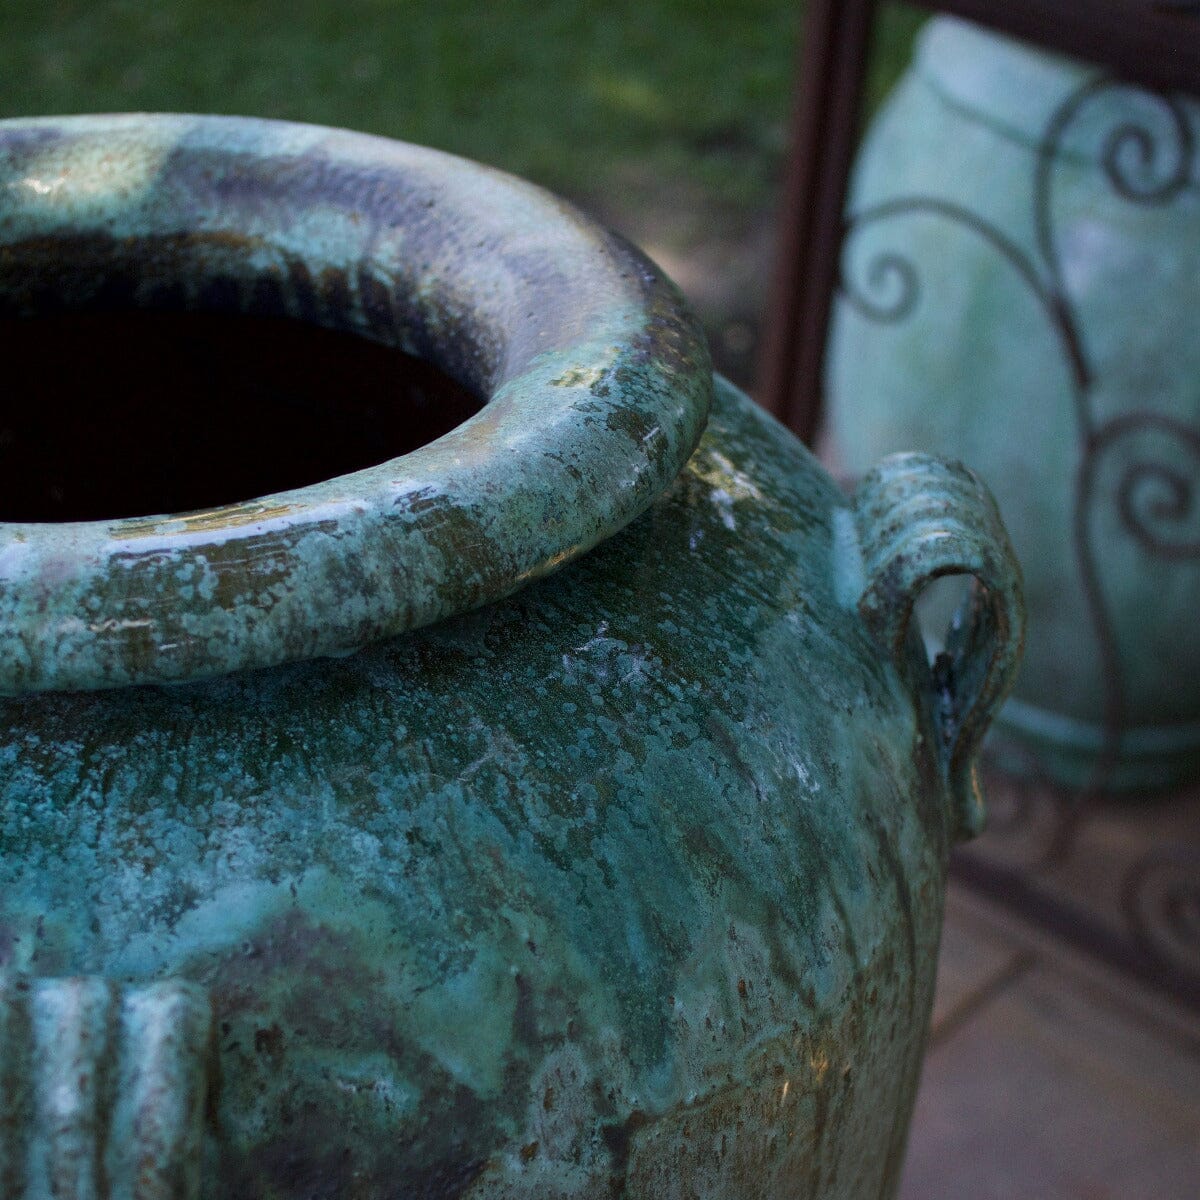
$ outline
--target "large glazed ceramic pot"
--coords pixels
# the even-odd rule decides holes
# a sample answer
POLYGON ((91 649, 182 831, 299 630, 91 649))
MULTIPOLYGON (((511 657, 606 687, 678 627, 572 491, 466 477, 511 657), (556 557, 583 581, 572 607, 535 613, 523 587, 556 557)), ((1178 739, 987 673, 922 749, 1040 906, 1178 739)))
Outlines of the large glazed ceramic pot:
MULTIPOLYGON (((674 289, 643 256, 534 187, 436 152, 319 128, 227 119, 101 117, 0 125, 0 305, 5 319, 143 309, 281 315, 419 354, 487 402, 474 416, 418 450, 348 474, 188 513, 0 524, 0 1195, 15 1197, 704 1197, 887 1197, 895 1189, 929 1013, 949 844, 980 824, 973 754, 1016 666, 1023 621, 1016 570, 992 501, 966 469, 919 455, 889 459, 848 502, 797 441, 712 372, 701 336, 674 289), (935 670, 908 631, 915 594, 946 571, 979 581, 935 670)), ((128 423, 128 442, 161 438, 167 410, 147 427, 128 423)), ((162 378, 161 404, 170 405, 182 380, 162 378)))
POLYGON ((1200 768, 1200 624, 1193 618, 1200 574, 1200 344, 1190 329, 1200 301, 1200 106, 1192 99, 1153 96, 1107 81, 1092 68, 1059 59, 948 17, 926 25, 912 66, 870 131, 856 170, 827 370, 829 452, 838 469, 857 476, 885 453, 908 448, 955 455, 974 466, 994 491, 1025 572, 1030 623, 1029 654, 997 728, 1007 734, 1008 764, 1078 785, 1160 786, 1194 776, 1200 768))

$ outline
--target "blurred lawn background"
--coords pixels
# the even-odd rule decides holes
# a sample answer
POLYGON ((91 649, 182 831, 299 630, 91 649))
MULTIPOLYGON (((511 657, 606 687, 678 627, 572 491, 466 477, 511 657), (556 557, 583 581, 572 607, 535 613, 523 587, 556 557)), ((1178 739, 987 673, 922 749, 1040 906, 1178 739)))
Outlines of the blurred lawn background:
MULTIPOLYGON (((355 128, 441 148, 513 171, 560 192, 642 244, 677 278, 706 320, 720 365, 743 383, 748 380, 773 240, 773 216, 787 148, 787 125, 803 8, 801 0, 442 0, 439 4, 405 0, 41 0, 0 6, 0 112, 5 116, 139 110, 251 114, 355 128)), ((867 100, 872 111, 904 66, 920 15, 889 4, 880 11, 867 100)))

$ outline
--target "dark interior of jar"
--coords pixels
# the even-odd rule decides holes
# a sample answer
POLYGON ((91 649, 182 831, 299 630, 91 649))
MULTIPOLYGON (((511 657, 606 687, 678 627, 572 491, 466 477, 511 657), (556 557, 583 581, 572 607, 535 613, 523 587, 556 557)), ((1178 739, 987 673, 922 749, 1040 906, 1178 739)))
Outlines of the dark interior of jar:
POLYGON ((454 428, 482 407, 482 401, 428 362, 360 337, 282 317, 213 312, 129 311, 57 312, 35 317, 0 316, 4 360, 0 410, 0 521, 46 522, 112 519, 208 509, 314 483, 373 466, 416 449, 454 428))

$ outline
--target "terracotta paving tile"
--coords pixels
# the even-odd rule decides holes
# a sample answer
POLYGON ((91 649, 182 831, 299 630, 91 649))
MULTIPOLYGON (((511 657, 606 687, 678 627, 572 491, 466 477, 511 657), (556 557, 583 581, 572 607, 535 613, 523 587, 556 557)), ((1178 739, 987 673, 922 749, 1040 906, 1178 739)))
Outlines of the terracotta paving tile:
POLYGON ((915 1116, 900 1200, 1198 1200, 1200 1196, 1200 1023, 1192 1012, 1145 993, 1112 970, 1077 960, 1048 940, 1026 932, 1008 916, 954 887, 951 894, 934 1029, 915 1116))
POLYGON ((994 924, 981 919, 953 897, 948 905, 939 958, 939 970, 931 1026, 931 1046, 946 1037, 973 1013, 976 1007, 1004 986, 1028 959, 1028 952, 994 924))

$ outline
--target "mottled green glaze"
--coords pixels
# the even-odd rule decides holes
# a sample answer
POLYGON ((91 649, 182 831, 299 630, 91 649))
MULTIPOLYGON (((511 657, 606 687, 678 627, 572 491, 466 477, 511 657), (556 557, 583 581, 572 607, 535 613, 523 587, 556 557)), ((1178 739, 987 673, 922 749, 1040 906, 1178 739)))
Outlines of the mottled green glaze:
POLYGON ((483 411, 434 443, 395 461, 314 487, 209 512, 100 523, 12 526, 0 551, 0 691, 99 687, 190 678, 347 649, 497 598, 589 548, 639 513, 682 466, 700 434, 711 390, 708 352, 694 320, 677 305, 675 289, 643 256, 530 184, 434 151, 341 131, 264 121, 138 116, 0 123, 0 304, 7 315, 101 306, 195 308, 281 314, 369 336, 430 359, 489 402, 483 411))
MULTIPOLYGON (((655 461, 648 510, 571 564, 505 598, 446 588, 458 614, 335 658, 313 658, 186 683, 67 692, 53 685, 66 660, 30 613, 67 604, 45 575, 37 598, 10 574, 0 637, 45 647, 24 693, 0 700, 0 990, 0 1195, 42 1200, 33 1165, 67 1160, 96 1187, 59 1194, 291 1200, 650 1198, 875 1200, 895 1192, 931 1001, 948 846, 978 823, 973 751, 1017 664, 1023 620, 1016 569, 992 501, 966 470, 918 455, 889 460, 848 503, 798 442, 721 380, 705 432, 677 478, 670 454, 655 461), (134 1110, 133 1078, 175 1106, 148 1185, 107 1170, 113 1113, 134 1110), (944 658, 931 675, 908 626, 915 595, 937 574, 968 571, 982 580, 944 658), (165 986, 194 1024, 166 1049, 116 1036, 77 1052, 79 1027, 165 986), (34 1098, 77 1060, 95 1067, 95 1117, 63 1122, 34 1098), (31 1033, 55 998, 82 996, 57 1043, 31 1033), (199 1148, 187 1136, 197 1087, 208 1097, 199 1148), (211 1055, 196 1058, 206 1005, 212 1006, 211 1055)), ((571 409, 623 414, 596 477, 627 478, 631 442, 664 412, 701 411, 710 386, 676 365, 682 395, 644 385, 656 357, 631 336, 572 367, 591 381, 571 409)), ((446 461, 436 494, 454 494, 460 469, 513 480, 510 443, 488 431, 488 405, 464 463, 446 461)), ((124 544, 90 565, 104 603, 130 604, 124 544)), ((629 321, 692 328, 657 284, 629 321)), ((205 599, 215 622, 268 602, 220 590, 205 599)), ((73 654, 94 663, 107 630, 103 602, 73 654)), ((576 482, 559 479, 558 521, 578 527, 576 482)), ((155 608, 171 621, 170 594, 196 606, 183 573, 155 608)), ((153 522, 158 537, 184 537, 185 517, 153 522)), ((319 630, 285 643, 285 656, 310 654, 319 630)), ((200 534, 210 546, 241 535, 237 525, 200 534)), ((587 522, 617 502, 589 496, 587 522)), ((595 433, 575 421, 568 446, 595 433)), ((464 555, 494 550, 463 539, 464 555)))
POLYGON ((913 448, 960 458, 977 469, 996 495, 1025 571, 1030 619, 1029 655, 998 727, 1021 745, 1009 764, 1075 785, 1162 786, 1200 773, 1200 502, 1200 342, 1192 332, 1200 293, 1200 102, 1180 95, 1171 102, 1104 82, 1098 72, 948 17, 926 25, 912 66, 872 127, 855 171, 841 296, 835 307, 827 373, 829 454, 837 469, 855 477, 884 454, 913 448))

